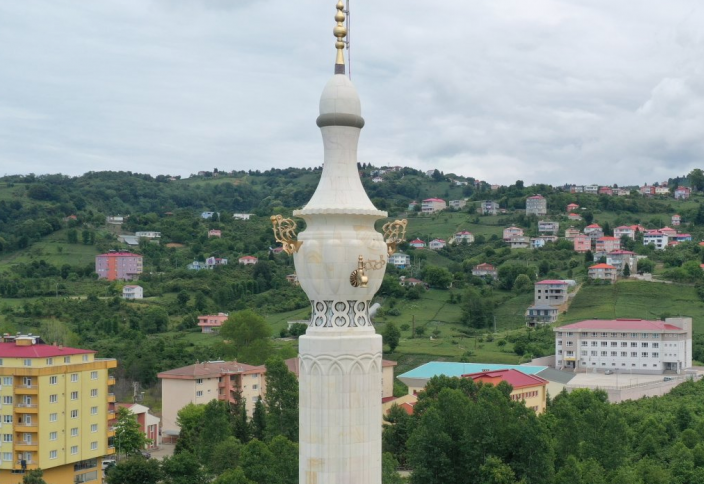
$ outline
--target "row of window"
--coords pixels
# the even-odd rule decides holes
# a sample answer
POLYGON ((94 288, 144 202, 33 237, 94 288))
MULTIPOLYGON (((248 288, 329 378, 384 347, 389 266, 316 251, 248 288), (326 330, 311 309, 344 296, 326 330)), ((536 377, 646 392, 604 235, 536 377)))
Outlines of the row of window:
POLYGON ((539 393, 538 391, 528 391, 530 392, 525 392, 518 394, 513 394, 510 396, 511 400, 519 401, 528 398, 537 397, 539 393))
MULTIPOLYGON (((58 435, 56 431, 53 431, 49 433, 49 441, 53 441, 57 440, 58 435)), ((77 428, 72 428, 70 432, 71 437, 75 437, 79 435, 79 429, 77 428)), ((91 433, 94 433, 98 431, 98 424, 92 424, 91 427, 91 433)))
MULTIPOLYGON (((635 348, 639 347, 638 342, 630 342, 621 341, 623 342, 611 341, 612 342, 603 341, 599 342, 595 341, 587 342, 589 341, 581 341, 581 347, 588 347, 586 346, 597 347, 599 346, 604 347, 613 347, 611 348, 620 347, 625 348, 630 346, 631 348, 635 348)), ((650 343, 646 342, 641 342, 640 345, 641 348, 659 348, 659 343, 657 342, 650 343)), ((567 340, 566 347, 573 347, 575 342, 567 340)), ((558 340, 557 343, 558 347, 562 345, 562 340, 558 340)))
MULTIPOLYGON (((49 453, 49 458, 52 459, 56 459, 58 456, 58 451, 56 450, 51 450, 49 453)), ((70 448, 70 452, 73 456, 74 455, 78 454, 79 448, 78 446, 73 446, 70 448)), ((94 450, 93 451, 98 449, 98 443, 97 441, 93 441, 90 445, 90 450, 94 450)))
MULTIPOLYGON (((656 339, 660 339, 660 333, 609 333, 603 332, 599 333, 595 332, 590 333, 580 333, 585 337, 589 335, 592 337, 609 337, 614 338, 619 337, 624 338, 629 337, 634 338, 649 339, 647 338, 656 339)), ((574 332, 566 332, 564 335, 570 337, 574 336, 574 332)), ((563 332, 557 332, 556 335, 560 337, 563 335, 563 332)))
MULTIPOLYGON (((581 350, 581 356, 604 357, 629 357, 629 353, 625 351, 621 351, 620 354, 616 351, 610 351, 612 352, 604 351, 599 352, 597 351, 591 351, 589 355, 587 350, 581 350)), ((643 358, 659 358, 659 352, 641 352, 640 357, 643 358)), ((630 357, 634 358, 638 358, 638 352, 634 351, 630 353, 630 357)), ((574 351, 567 351, 566 356, 570 357, 574 357, 574 351)), ((558 350, 557 355, 563 355, 563 350, 558 350)))
MULTIPOLYGON (((27 367, 32 366, 32 362, 34 359, 28 358, 24 360, 23 365, 27 367)), ((47 365, 54 365, 54 357, 50 357, 45 359, 47 365)), ((63 357, 64 364, 71 363, 71 358, 72 357, 68 356, 63 357)), ((82 355, 82 362, 89 362, 89 355, 85 354, 87 355, 82 355)), ((3 361, 4 360, 0 359, 0 366, 3 366, 3 361)))

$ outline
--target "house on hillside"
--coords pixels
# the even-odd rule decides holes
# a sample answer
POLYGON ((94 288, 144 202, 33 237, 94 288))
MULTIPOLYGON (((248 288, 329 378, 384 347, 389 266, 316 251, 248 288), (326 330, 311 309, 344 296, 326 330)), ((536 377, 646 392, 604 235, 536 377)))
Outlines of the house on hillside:
POLYGON ((591 238, 583 234, 579 234, 573 238, 573 247, 575 252, 580 253, 585 253, 591 250, 592 247, 591 238))
POLYGON ((588 272, 588 278, 595 280, 607 280, 612 282, 616 281, 618 274, 618 270, 613 266, 609 264, 604 263, 600 263, 589 267, 588 272))
POLYGON ((570 213, 576 211, 578 208, 579 210, 579 205, 575 203, 572 203, 568 204, 566 209, 567 213, 570 213))
POLYGON ((510 238, 507 242, 511 249, 526 249, 530 247, 530 238, 523 236, 515 236, 510 238))
POLYGON ((449 202, 449 206, 454 209, 456 210, 460 210, 462 208, 466 206, 466 200, 462 199, 460 200, 452 200, 449 202))
POLYGON ((143 299, 143 288, 138 285, 124 285, 122 292, 122 298, 125 299, 130 300, 143 299))
POLYGON ((557 234, 559 230, 559 223, 550 221, 542 221, 542 220, 538 222, 538 233, 544 233, 557 234))
POLYGON ((537 414, 541 414, 546 410, 547 400, 547 389, 548 381, 538 376, 527 374, 515 369, 504 369, 500 370, 488 370, 476 373, 462 375, 462 378, 471 379, 478 383, 489 384, 495 386, 502 382, 508 383, 512 388, 510 399, 517 402, 523 402, 527 408, 532 409, 537 414))
POLYGON ((206 266, 211 269, 217 266, 223 266, 228 264, 228 259, 224 258, 217 258, 212 256, 208 258, 207 258, 205 262, 206 266))
POLYGON ((443 199, 435 198, 431 198, 422 201, 421 210, 422 213, 429 214, 444 210, 447 208, 447 204, 443 199))
POLYGON ((545 280, 534 283, 534 300, 535 304, 546 304, 552 306, 559 306, 568 301, 568 282, 563 280, 545 280))
POLYGON ((691 194, 691 189, 688 187, 679 186, 679 187, 675 189, 674 194, 674 198, 676 199, 685 200, 690 198, 691 194))
POLYGON ((615 267, 618 271, 619 275, 622 275, 626 265, 628 265, 630 274, 635 274, 637 271, 637 263, 638 257, 634 252, 622 250, 617 250, 606 254, 606 263, 615 267))
POLYGON ((200 261, 196 261, 194 260, 193 262, 187 265, 187 269, 190 270, 198 270, 209 269, 209 268, 205 263, 205 262, 200 261))
POLYGON ((250 220, 250 219, 253 215, 254 214, 244 213, 234 213, 233 215, 233 219, 238 220, 244 220, 242 221, 250 220))
POLYGON ((671 224, 674 226, 680 226, 681 224, 681 216, 678 214, 673 214, 671 218, 671 224))
POLYGON ((584 189, 584 193, 596 195, 599 191, 599 185, 593 184, 589 185, 585 185, 584 189))
POLYGON ((242 265, 254 265, 258 263, 258 258, 253 256, 243 256, 238 259, 238 263, 242 265))
POLYGON ((486 200, 481 203, 479 210, 481 214, 486 215, 497 215, 499 209, 499 205, 497 202, 490 200, 486 200))
POLYGON ((453 235, 452 243, 457 244, 464 242, 468 244, 473 243, 474 241, 474 237, 472 233, 467 231, 460 231, 462 232, 458 232, 453 235))
POLYGON ((222 236, 221 230, 220 230, 213 229, 208 231, 208 238, 212 238, 213 237, 217 238, 221 238, 222 236))
POLYGON ((615 251, 620 249, 620 238, 614 237, 609 237, 605 236, 597 239, 595 249, 596 252, 602 252, 607 253, 615 251))
POLYGON ((496 267, 487 263, 483 263, 476 266, 472 269, 472 275, 481 277, 488 276, 494 279, 498 278, 498 273, 496 267))
POLYGON ((526 201, 526 215, 534 215, 539 216, 547 214, 547 200, 542 196, 538 194, 534 196, 528 197, 526 201))
POLYGON ((428 245, 429 249, 434 250, 439 250, 445 247, 446 245, 446 241, 442 239, 435 239, 431 241, 430 241, 428 245))
POLYGON ((117 251, 112 251, 95 256, 95 270, 99 279, 107 279, 108 281, 119 280, 130 280, 137 279, 143 270, 143 259, 142 255, 127 252, 117 251))
POLYGON ((611 196, 614 194, 612 188, 607 186, 604 186, 599 188, 598 193, 600 195, 607 195, 611 196))
POLYGON ((402 253, 397 252, 388 257, 388 263, 400 269, 403 269, 411 265, 411 260, 410 256, 402 253))
POLYGON ((534 304, 527 309, 526 314, 526 325, 529 327, 534 328, 540 325, 552 323, 557 321, 559 313, 559 308, 545 304, 534 304))
POLYGON ((584 228, 584 235, 588 235, 593 232, 600 231, 603 233, 602 229, 598 224, 594 223, 594 224, 589 225, 584 228))
POLYGON ((564 236, 566 240, 572 240, 576 237, 580 235, 581 235, 579 229, 572 227, 569 228, 565 230, 565 234, 564 236))
POLYGON ((145 445, 145 449, 156 449, 160 447, 162 442, 161 436, 160 425, 161 419, 151 413, 150 408, 137 403, 117 403, 117 407, 125 408, 132 414, 139 425, 140 432, 145 435, 149 442, 145 445))
POLYGON ((503 231, 503 241, 507 241, 514 237, 521 237, 525 234, 524 233, 523 229, 520 228, 515 226, 510 226, 512 227, 505 228, 503 231))
POLYGON ((204 219, 211 219, 217 214, 214 212, 202 212, 200 216, 204 219))
POLYGON ((643 245, 648 246, 646 245, 653 244, 656 250, 663 250, 667 247, 669 240, 669 235, 665 233, 660 230, 650 230, 645 232, 643 236, 643 245))
POLYGON ((626 236, 632 239, 635 239, 635 231, 633 227, 631 226, 619 226, 614 229, 614 237, 619 238, 619 239, 625 235, 626 236))
POLYGON ((569 213, 568 216, 567 216, 570 221, 578 221, 582 219, 582 217, 580 214, 576 213, 569 213))
POLYGON ((216 315, 204 315, 198 316, 198 326, 202 328, 202 333, 213 333, 218 331, 219 329, 228 318, 230 314, 221 312, 216 315))

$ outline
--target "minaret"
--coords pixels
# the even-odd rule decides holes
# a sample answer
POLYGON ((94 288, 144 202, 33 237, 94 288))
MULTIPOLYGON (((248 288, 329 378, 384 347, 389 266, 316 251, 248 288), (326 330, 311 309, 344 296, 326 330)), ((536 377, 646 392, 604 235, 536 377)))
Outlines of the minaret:
POLYGON ((305 220, 306 228, 290 246, 300 284, 311 301, 312 315, 306 334, 299 339, 300 367, 300 444, 299 483, 304 484, 381 484, 382 380, 382 337, 376 334, 368 313, 370 301, 381 285, 388 256, 388 248, 383 236, 374 227, 375 220, 387 217, 387 212, 376 210, 362 186, 357 167, 357 148, 360 132, 364 124, 358 95, 351 81, 345 75, 344 38, 347 34, 343 2, 337 4, 335 35, 337 52, 334 75, 326 85, 321 96, 317 124, 321 129, 324 146, 323 172, 318 186, 309 203, 293 214, 305 220))

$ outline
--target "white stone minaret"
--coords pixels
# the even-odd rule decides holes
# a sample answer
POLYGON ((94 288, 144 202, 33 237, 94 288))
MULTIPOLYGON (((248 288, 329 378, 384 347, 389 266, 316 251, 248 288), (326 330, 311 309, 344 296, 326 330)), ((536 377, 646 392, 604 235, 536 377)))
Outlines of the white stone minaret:
POLYGON ((368 313, 370 301, 381 284, 387 259, 387 244, 374 227, 375 220, 386 217, 387 213, 376 209, 363 189, 357 169, 357 144, 364 122, 356 89, 345 74, 343 50, 346 33, 344 7, 341 0, 337 5, 335 34, 337 51, 335 74, 325 86, 320 101, 320 115, 316 121, 323 135, 324 151, 323 173, 317 189, 308 204, 293 214, 306 220, 306 230, 299 234, 294 260, 299 282, 311 301, 312 315, 306 334, 299 339, 300 365, 300 444, 299 483, 304 484, 381 484, 382 381, 382 337, 376 334, 368 313))

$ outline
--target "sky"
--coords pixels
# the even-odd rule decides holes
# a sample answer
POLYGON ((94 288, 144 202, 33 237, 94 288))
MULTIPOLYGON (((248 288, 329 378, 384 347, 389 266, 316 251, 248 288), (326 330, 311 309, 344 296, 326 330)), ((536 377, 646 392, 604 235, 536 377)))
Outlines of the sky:
MULTIPOLYGON (((399 165, 425 170, 433 168, 494 183, 636 184, 662 181, 704 166, 704 2, 693 0, 449 0, 438 2, 416 0, 351 0, 351 77, 359 92, 366 124, 360 140, 358 161, 376 166, 399 165)), ((118 170, 187 176, 202 170, 239 170, 321 166, 324 149, 316 122, 320 92, 333 72, 335 0, 0 0, 0 174, 55 173, 79 175, 88 171, 118 170)))

